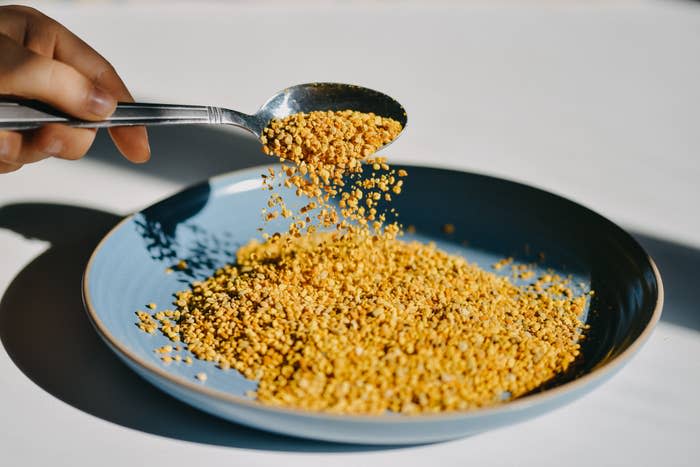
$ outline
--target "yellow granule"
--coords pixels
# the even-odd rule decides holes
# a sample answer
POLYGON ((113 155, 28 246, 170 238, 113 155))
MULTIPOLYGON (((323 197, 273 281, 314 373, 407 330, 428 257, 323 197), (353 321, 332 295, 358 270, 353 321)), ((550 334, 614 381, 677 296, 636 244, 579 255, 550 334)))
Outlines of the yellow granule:
POLYGON ((173 351, 173 349, 171 345, 165 345, 163 346, 158 348, 153 351, 157 353, 165 354, 169 353, 173 351))
MULTIPOLYGON (((138 315, 140 329, 153 333, 158 325, 163 334, 174 341, 182 340, 197 358, 217 363, 220 369, 234 368, 260 384, 250 395, 265 404, 339 413, 380 414, 389 411, 406 414, 469 409, 493 405, 525 394, 567 369, 579 354, 584 325, 579 319, 586 305, 587 295, 575 296, 566 280, 550 273, 523 287, 427 244, 399 241, 400 225, 389 221, 380 206, 402 192, 406 170, 392 170, 383 158, 369 156, 401 132, 399 122, 369 114, 345 111, 299 114, 271 122, 261 138, 264 152, 281 157, 281 170, 270 169, 263 176, 264 187, 272 192, 262 217, 266 221, 282 218, 290 220, 288 232, 263 235, 265 242, 252 241, 237 252, 237 263, 218 270, 214 275, 177 294, 176 309, 138 315), (288 209, 277 187, 294 187, 297 196, 307 196, 308 202, 296 212, 288 209), (316 233, 317 225, 332 231, 316 233)), ((535 273, 527 267, 512 266, 513 278, 530 279, 535 273)), ((513 263, 512 257, 492 265, 498 270, 513 263)), ((444 224, 443 232, 454 235, 454 225, 444 224)), ((195 377, 204 383, 207 374, 199 373, 195 377)), ((176 266, 186 270, 185 260, 176 266)))
POLYGON ((141 330, 150 334, 154 334, 158 328, 158 324, 153 320, 152 316, 148 313, 140 310, 136 312, 138 320, 136 324, 141 330))
MULTIPOLYGON (((393 141, 401 131, 401 124, 393 119, 378 116, 372 113, 365 113, 349 110, 343 111, 318 111, 307 113, 298 113, 282 119, 273 119, 263 133, 261 140, 264 152, 292 161, 300 165, 304 163, 310 171, 325 179, 339 180, 348 172, 358 171, 361 159, 368 157, 377 151, 380 147, 393 141)), ((375 170, 379 170, 382 163, 377 163, 375 170)))
MULTIPOLYGON (((403 188, 403 178, 407 175, 406 170, 395 171, 388 166, 385 159, 369 157, 378 149, 394 140, 402 130, 401 124, 395 120, 357 111, 341 111, 321 111, 297 114, 281 119, 272 120, 261 137, 264 153, 279 157, 283 164, 277 173, 271 168, 263 177, 265 187, 272 191, 277 186, 294 187, 297 196, 306 196, 310 201, 296 213, 289 210, 279 194, 273 193, 263 214, 264 221, 270 221, 279 217, 291 219, 290 234, 297 237, 303 232, 313 233, 316 225, 344 230, 350 229, 350 223, 363 227, 368 226, 376 231, 381 230, 387 216, 378 210, 379 201, 391 201, 392 194, 399 194, 403 188), (358 175, 370 170, 369 176, 359 178, 358 175), (338 206, 329 202, 333 198, 338 198, 338 206)), ((398 232, 398 226, 391 224, 386 227, 391 231, 398 232)))
POLYGON ((442 228, 443 233, 450 235, 454 234, 455 230, 456 230, 454 225, 449 223, 443 225, 442 228))
POLYGON ((180 336, 196 357, 230 367, 259 382, 255 397, 265 404, 341 413, 379 414, 388 411, 411 413, 467 409, 491 405, 525 394, 564 370, 578 357, 583 324, 579 319, 586 305, 586 295, 575 297, 560 278, 549 275, 524 288, 432 246, 358 232, 308 235, 285 242, 250 243, 239 250, 237 265, 221 268, 215 275, 177 294, 180 336))
POLYGON ((513 259, 512 257, 508 257, 498 261, 498 262, 491 266, 496 270, 500 270, 504 267, 513 263, 513 259))

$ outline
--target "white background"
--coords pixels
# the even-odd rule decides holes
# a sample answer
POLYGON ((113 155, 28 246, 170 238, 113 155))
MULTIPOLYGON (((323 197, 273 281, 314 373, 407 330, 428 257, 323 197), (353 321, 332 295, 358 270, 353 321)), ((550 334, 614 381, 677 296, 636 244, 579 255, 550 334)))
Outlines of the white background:
POLYGON ((0 178, 0 295, 0 415, 0 465, 164 465, 170 463, 233 465, 546 465, 698 465, 700 431, 700 283, 700 3, 668 0, 602 2, 327 2, 137 3, 49 3, 36 5, 74 31, 110 59, 140 101, 215 104, 252 112, 272 93, 291 84, 313 81, 351 82, 383 90, 405 104, 410 125, 388 154, 392 160, 436 165, 493 174, 543 187, 589 206, 635 233, 659 264, 668 294, 663 318, 650 341, 621 373, 582 400, 532 421, 466 439, 428 446, 371 450, 290 439, 243 428, 201 414, 152 389, 119 364, 96 338, 81 310, 79 284, 82 267, 100 233, 121 215, 134 211, 208 176, 266 161, 253 140, 239 131, 198 128, 152 130, 153 161, 143 167, 125 164, 102 137, 88 157, 76 163, 51 159, 0 178))

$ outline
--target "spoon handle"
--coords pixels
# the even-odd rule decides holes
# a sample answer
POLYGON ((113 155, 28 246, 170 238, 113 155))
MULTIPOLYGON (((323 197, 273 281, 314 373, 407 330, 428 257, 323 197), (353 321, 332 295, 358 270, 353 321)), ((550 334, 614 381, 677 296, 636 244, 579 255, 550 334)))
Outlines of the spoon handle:
POLYGON ((54 109, 42 103, 34 101, 0 101, 0 129, 7 130, 24 130, 37 128, 48 123, 59 123, 74 127, 91 128, 98 128, 118 126, 149 125, 192 124, 222 123, 222 115, 223 109, 209 106, 177 105, 137 103, 119 103, 113 115, 107 119, 99 121, 88 121, 77 119, 54 109))

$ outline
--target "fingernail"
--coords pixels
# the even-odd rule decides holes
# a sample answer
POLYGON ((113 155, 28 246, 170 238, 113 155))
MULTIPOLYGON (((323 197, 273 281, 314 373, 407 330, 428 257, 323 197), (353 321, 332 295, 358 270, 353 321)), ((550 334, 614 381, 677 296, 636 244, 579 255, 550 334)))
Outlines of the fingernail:
POLYGON ((93 88, 88 99, 88 110, 97 117, 101 117, 103 118, 109 116, 113 111, 116 105, 116 101, 108 92, 97 86, 93 86, 93 88))
POLYGON ((64 146, 63 142, 59 139, 53 139, 50 144, 46 147, 45 152, 50 155, 55 156, 59 155, 60 154, 64 147, 64 146))
POLYGON ((11 148, 9 138, 0 137, 0 157, 4 157, 9 155, 10 153, 11 148))
POLYGON ((132 159, 132 161, 139 164, 149 162, 151 155, 151 150, 147 131, 145 127, 138 127, 142 131, 143 139, 143 144, 142 148, 144 152, 139 155, 134 155, 135 159, 132 159))
POLYGON ((145 140, 145 145, 149 158, 151 154, 151 152, 150 142, 146 128, 144 126, 144 132, 146 137, 145 140))

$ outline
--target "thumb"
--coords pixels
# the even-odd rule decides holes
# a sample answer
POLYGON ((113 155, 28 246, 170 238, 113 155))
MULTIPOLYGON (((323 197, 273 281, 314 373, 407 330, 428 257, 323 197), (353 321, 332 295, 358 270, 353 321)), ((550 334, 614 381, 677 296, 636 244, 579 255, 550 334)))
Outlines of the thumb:
POLYGON ((111 94, 98 86, 74 68, 61 62, 37 54, 23 47, 8 37, 0 34, 0 69, 0 94, 11 95, 41 101, 75 117, 87 120, 98 120, 106 118, 114 112, 117 102, 111 94))

